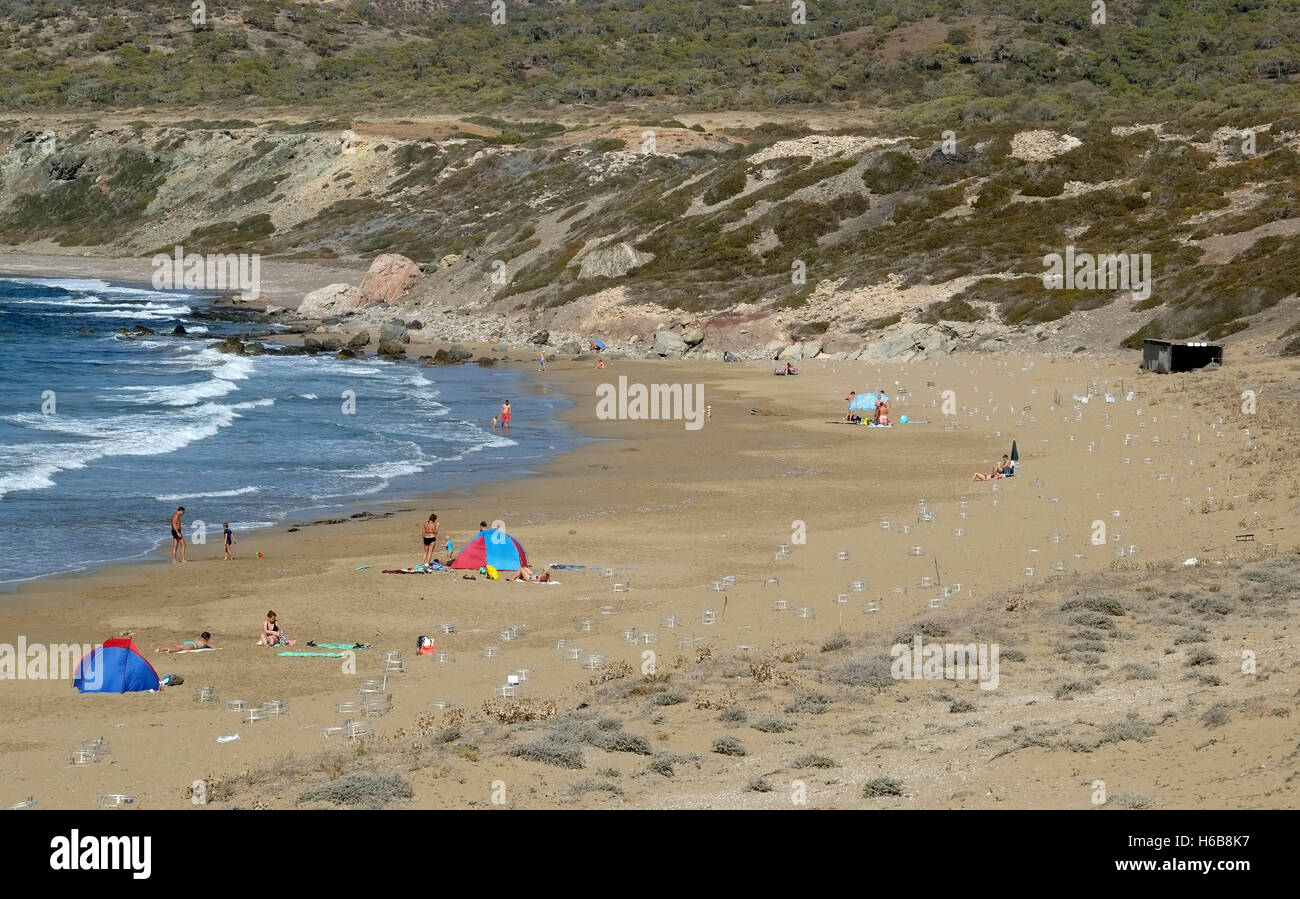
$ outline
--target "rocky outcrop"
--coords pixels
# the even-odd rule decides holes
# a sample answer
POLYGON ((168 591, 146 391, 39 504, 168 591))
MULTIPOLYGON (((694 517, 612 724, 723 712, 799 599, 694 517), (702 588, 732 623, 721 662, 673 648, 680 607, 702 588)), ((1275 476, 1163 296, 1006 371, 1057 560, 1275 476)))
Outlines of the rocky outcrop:
POLYGON ((406 348, 404 343, 395 341, 381 339, 378 344, 377 351, 380 356, 399 357, 404 356, 406 352, 406 348))
POLYGON ((346 344, 347 347, 354 348, 364 347, 370 344, 371 340, 371 334, 367 331, 361 331, 349 338, 346 344))
POLYGON ((879 339, 854 356, 859 360, 872 362, 887 361, 907 362, 944 357, 960 350, 994 350, 1006 339, 996 326, 981 323, 941 321, 936 324, 909 322, 894 325, 884 331, 879 339))
POLYGON ((545 345, 549 342, 550 338, 549 330, 543 329, 533 334, 529 339, 530 342, 537 345, 545 345))
POLYGON ((659 357, 676 358, 684 355, 688 347, 682 336, 673 331, 662 330, 654 332, 653 353, 659 357))
POLYGON ((303 298, 296 311, 298 315, 312 317, 324 317, 342 308, 356 289, 347 283, 334 283, 310 292, 303 298))
POLYGON ((312 353, 321 352, 336 352, 343 347, 343 342, 336 336, 327 335, 319 337, 313 336, 309 336, 304 339, 304 347, 307 351, 312 353))
POLYGON ((703 329, 699 327, 689 327, 683 331, 681 337, 688 347, 696 347, 704 341, 705 335, 703 329))
POLYGON ((577 260, 580 266, 579 279, 602 277, 617 278, 625 275, 632 270, 654 259, 654 254, 640 252, 624 241, 610 246, 596 248, 583 255, 577 260))
POLYGON ((232 337, 221 340, 210 347, 222 353, 237 355, 245 355, 245 348, 243 343, 236 338, 232 337))
POLYGON ((379 303, 392 303, 400 299, 423 275, 419 266, 407 257, 396 254, 383 254, 373 261, 360 287, 342 305, 342 309, 354 311, 379 303))
POLYGON ((401 319, 391 319, 380 328, 379 341, 381 345, 386 342, 405 344, 409 343, 410 337, 405 324, 401 319))

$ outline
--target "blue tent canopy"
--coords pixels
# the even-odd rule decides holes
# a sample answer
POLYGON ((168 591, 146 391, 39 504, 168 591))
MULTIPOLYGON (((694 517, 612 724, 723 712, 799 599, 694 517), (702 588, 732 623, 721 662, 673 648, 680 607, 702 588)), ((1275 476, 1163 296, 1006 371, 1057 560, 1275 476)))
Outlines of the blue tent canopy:
POLYGON ((129 638, 116 638, 108 640, 83 657, 79 664, 72 684, 82 693, 118 693, 155 690, 159 689, 160 680, 154 668, 129 638))
POLYGON ((602 340, 595 338, 591 339, 591 344, 595 346, 599 350, 606 350, 606 345, 602 340))

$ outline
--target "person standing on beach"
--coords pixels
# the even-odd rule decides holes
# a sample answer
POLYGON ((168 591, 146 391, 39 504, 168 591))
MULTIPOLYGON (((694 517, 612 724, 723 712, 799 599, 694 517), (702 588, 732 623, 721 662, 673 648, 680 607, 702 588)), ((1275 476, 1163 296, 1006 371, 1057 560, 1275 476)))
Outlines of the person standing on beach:
POLYGON ((503 430, 508 432, 512 411, 510 402, 507 398, 502 405, 499 414, 500 425, 503 430))
POLYGON ((187 563, 186 552, 186 544, 183 534, 183 525, 181 519, 186 510, 184 506, 180 506, 177 511, 172 514, 170 522, 172 541, 172 562, 177 563, 177 549, 180 548, 180 562, 187 563))
POLYGON ((546 364, 546 355, 544 350, 542 350, 539 355, 539 372, 544 372, 546 364))
POLYGON ((436 514, 431 514, 423 527, 423 541, 424 549, 421 564, 428 564, 433 561, 433 557, 436 550, 435 543, 438 535, 439 527, 436 514))
POLYGON ((228 522, 223 522, 223 532, 225 551, 224 560, 233 560, 232 549, 232 544, 236 542, 228 522))

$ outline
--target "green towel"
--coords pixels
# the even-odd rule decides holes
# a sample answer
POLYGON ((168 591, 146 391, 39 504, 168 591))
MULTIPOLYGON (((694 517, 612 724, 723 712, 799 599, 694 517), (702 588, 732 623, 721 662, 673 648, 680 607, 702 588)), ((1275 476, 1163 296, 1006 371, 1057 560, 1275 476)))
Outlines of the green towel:
POLYGON ((339 652, 310 652, 284 651, 277 654, 280 656, 295 657, 312 657, 335 658, 344 658, 346 654, 339 652))
POLYGON ((315 647, 323 649, 334 649, 357 650, 368 649, 372 646, 352 643, 318 643, 311 644, 315 647))

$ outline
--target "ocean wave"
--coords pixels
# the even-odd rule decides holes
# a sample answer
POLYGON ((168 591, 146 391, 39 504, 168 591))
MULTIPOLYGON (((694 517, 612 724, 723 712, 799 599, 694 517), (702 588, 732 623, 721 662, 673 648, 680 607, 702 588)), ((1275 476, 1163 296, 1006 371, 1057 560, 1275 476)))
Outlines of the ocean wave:
POLYGON ((197 499, 220 498, 227 498, 246 495, 258 492, 261 488, 257 486, 249 486, 241 488, 223 491, 189 493, 153 496, 155 500, 162 502, 178 502, 197 499))
MULTIPOLYGON (((97 309, 78 314, 89 317, 100 318, 127 318, 149 320, 173 320, 192 313, 192 307, 185 305, 168 305, 148 303, 140 307, 128 308, 115 307, 107 309, 97 309)), ((48 315, 57 315, 61 313, 44 313, 48 315)))
POLYGON ((185 299, 200 297, 199 293, 177 290, 163 290, 154 288, 116 284, 99 278, 61 278, 15 277, 6 276, 0 279, 0 283, 8 282, 45 287, 66 291, 70 293, 95 294, 109 294, 126 297, 179 297, 185 299))
POLYGON ((239 412, 273 405, 275 400, 268 398, 229 405, 206 403, 167 413, 133 413, 100 419, 76 419, 64 414, 47 416, 39 413, 21 413, 5 416, 3 420, 31 430, 51 432, 88 439, 77 443, 49 443, 0 445, 0 454, 10 465, 0 479, 0 498, 11 492, 46 489, 55 485, 53 477, 61 471, 81 469, 94 460, 118 456, 150 456, 171 454, 197 441, 209 439, 240 417, 239 412))
POLYGON ((420 473, 428 466, 428 460, 406 460, 386 461, 370 463, 358 469, 335 470, 331 473, 347 478, 360 479, 379 479, 386 482, 396 477, 420 473))
POLYGON ((143 405, 190 406, 205 400, 215 399, 239 389, 233 382, 219 378, 213 378, 199 383, 168 385, 155 387, 137 386, 127 386, 116 389, 129 395, 123 396, 108 396, 104 399, 123 401, 143 405))

